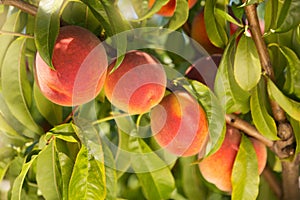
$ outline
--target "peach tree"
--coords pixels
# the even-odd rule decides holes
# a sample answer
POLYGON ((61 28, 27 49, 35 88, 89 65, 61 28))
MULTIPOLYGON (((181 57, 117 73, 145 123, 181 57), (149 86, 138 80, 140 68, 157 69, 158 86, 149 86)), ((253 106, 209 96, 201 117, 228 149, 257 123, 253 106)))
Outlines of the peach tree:
POLYGON ((0 0, 0 199, 45 199, 49 200, 64 199, 174 199, 178 200, 193 199, 281 199, 292 200, 300 199, 299 173, 300 153, 300 2, 296 0, 89 0, 0 0))

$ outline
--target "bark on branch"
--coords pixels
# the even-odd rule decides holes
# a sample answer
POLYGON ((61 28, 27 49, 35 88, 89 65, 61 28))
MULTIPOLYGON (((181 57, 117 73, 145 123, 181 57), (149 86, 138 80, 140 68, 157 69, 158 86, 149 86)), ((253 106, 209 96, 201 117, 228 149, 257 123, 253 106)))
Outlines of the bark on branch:
POLYGON ((33 5, 28 3, 21 0, 0 0, 0 4, 6 5, 13 6, 33 16, 35 16, 37 12, 37 7, 33 5))
MULTIPOLYGON (((273 115, 278 124, 278 135, 281 139, 280 141, 276 142, 275 151, 280 158, 286 157, 293 158, 292 161, 282 160, 282 166, 283 194, 282 199, 287 200, 293 200, 300 199, 300 195, 299 182, 298 178, 299 176, 299 161, 297 160, 298 156, 293 155, 294 153, 294 144, 295 142, 293 130, 289 122, 287 121, 285 112, 274 100, 270 100, 271 105, 272 109, 273 115)), ((258 52, 261 64, 263 70, 270 79, 275 82, 274 71, 272 67, 269 54, 265 43, 261 34, 256 8, 256 5, 249 5, 245 7, 245 11, 247 18, 249 22, 250 30, 258 52)))

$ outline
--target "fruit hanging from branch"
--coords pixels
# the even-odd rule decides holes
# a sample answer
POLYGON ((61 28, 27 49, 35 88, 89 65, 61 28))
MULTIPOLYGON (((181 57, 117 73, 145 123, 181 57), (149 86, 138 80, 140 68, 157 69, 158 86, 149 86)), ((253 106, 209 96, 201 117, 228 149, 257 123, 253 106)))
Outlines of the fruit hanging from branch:
POLYGON ((52 60, 53 65, 55 69, 50 68, 43 60, 39 54, 36 55, 35 76, 39 88, 46 98, 55 103, 64 106, 74 106, 83 104, 95 98, 103 87, 107 68, 107 56, 104 48, 101 44, 101 42, 93 33, 86 29, 76 26, 65 26, 60 29, 59 34, 55 43, 52 60))
POLYGON ((110 73, 114 67, 116 62, 115 61, 109 65, 108 72, 104 87, 106 96, 108 99, 115 107, 131 114, 140 114, 144 113, 149 112, 151 108, 158 104, 164 96, 167 81, 165 72, 162 66, 155 58, 148 54, 142 51, 134 50, 126 53, 125 57, 120 66, 114 71, 110 73))

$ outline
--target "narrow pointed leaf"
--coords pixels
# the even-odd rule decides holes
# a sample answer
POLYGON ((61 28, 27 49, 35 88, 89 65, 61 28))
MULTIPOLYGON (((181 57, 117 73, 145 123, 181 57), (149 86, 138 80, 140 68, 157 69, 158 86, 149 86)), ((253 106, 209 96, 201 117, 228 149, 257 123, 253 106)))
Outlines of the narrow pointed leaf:
POLYGON ((60 167, 61 174, 62 180, 62 199, 64 200, 68 200, 68 189, 69 183, 73 169, 73 165, 74 165, 73 161, 65 154, 61 152, 58 152, 58 156, 60 167))
POLYGON ((60 174, 58 162, 59 163, 57 152, 55 148, 55 140, 52 140, 40 153, 38 156, 37 161, 37 172, 36 177, 39 188, 41 190, 42 194, 45 198, 50 200, 61 199, 62 195, 62 190, 61 192, 62 187, 61 172, 60 174))
MULTIPOLYGON (((228 41, 228 39, 226 31, 222 25, 219 22, 216 17, 215 12, 215 8, 217 1, 218 0, 209 0, 211 1, 206 1, 204 11, 205 27, 210 40, 214 45, 218 47, 223 48, 227 45, 228 41)), ((224 23, 225 25, 225 20, 224 23)))
POLYGON ((30 137, 34 137, 35 135, 34 133, 40 134, 42 131, 40 127, 36 123, 32 117, 29 108, 27 101, 31 94, 28 78, 27 80, 26 69, 25 58, 26 38, 19 38, 13 42, 10 46, 6 55, 3 63, 2 74, 2 88, 3 96, 10 110, 15 117, 25 126, 29 129, 34 132, 26 136, 30 137))
POLYGON ((259 81, 261 76, 261 69, 259 57, 253 39, 243 34, 238 44, 235 57, 234 64, 234 75, 236 80, 239 85, 243 90, 248 91, 255 87, 259 81))
POLYGON ((189 9, 188 4, 186 0, 177 0, 176 3, 176 7, 175 11, 173 15, 170 19, 170 20, 165 28, 167 28, 171 30, 176 30, 182 26, 187 20, 189 15, 189 9))
POLYGON ((23 184, 26 176, 30 168, 34 162, 37 157, 38 156, 33 156, 29 162, 23 164, 22 169, 20 173, 13 183, 11 195, 11 200, 22 200, 21 196, 22 192, 23 184))
POLYGON ((34 87, 34 97, 37 107, 39 111, 46 120, 53 126, 58 124, 62 122, 62 107, 49 101, 41 92, 35 82, 34 87))
POLYGON ((59 31, 60 17, 60 10, 62 6, 64 1, 62 0, 41 0, 39 3, 38 9, 36 17, 36 22, 34 34, 35 36, 35 41, 37 49, 40 55, 43 59, 50 67, 54 68, 52 62, 52 56, 55 42, 59 31))
POLYGON ((278 32, 285 32, 299 25, 300 21, 300 11, 299 13, 300 7, 300 1, 296 0, 285 0, 283 4, 282 2, 282 7, 279 14, 277 22, 277 27, 275 31, 278 32))
POLYGON ((256 153, 252 143, 243 133, 242 138, 236 158, 233 167, 231 180, 232 182, 232 200, 241 200, 239 199, 248 200, 253 200, 257 199, 259 184, 258 163, 256 157, 256 153))
POLYGON ((161 0, 159 1, 155 1, 155 2, 152 7, 148 10, 148 12, 144 14, 144 15, 140 17, 136 20, 131 20, 135 22, 146 20, 145 19, 149 18, 160 10, 163 6, 169 2, 169 0, 161 0))
POLYGON ((235 46, 236 38, 238 34, 235 34, 230 40, 228 45, 225 50, 216 75, 215 84, 215 91, 216 95, 221 103, 225 106, 226 113, 239 112, 245 113, 249 111, 249 105, 250 93, 242 89, 237 83, 233 75, 233 67, 232 69, 235 53, 235 46))
POLYGON ((276 140, 278 139, 277 134, 277 129, 275 121, 273 118, 268 112, 266 108, 266 99, 267 98, 262 95, 266 94, 266 89, 263 84, 264 84, 262 79, 255 89, 254 89, 250 99, 251 115, 255 126, 262 135, 271 140, 276 140))
POLYGON ((206 147, 206 156, 210 155, 217 151, 221 145, 224 139, 226 130, 225 121, 225 111, 216 97, 210 90, 208 87, 196 81, 192 81, 191 84, 197 94, 197 98, 205 110, 206 112, 209 128, 209 141, 206 147))
POLYGON ((105 199, 106 194, 105 185, 105 181, 103 181, 103 173, 101 168, 99 168, 99 161, 96 160, 94 156, 89 153, 87 148, 83 145, 80 150, 77 156, 75 164, 73 170, 69 185, 69 199, 105 199))
POLYGON ((276 86, 269 78, 268 80, 268 93, 270 94, 271 98, 275 100, 280 106, 283 110, 287 112, 291 117, 298 121, 300 121, 300 103, 293 100, 285 96, 276 86))

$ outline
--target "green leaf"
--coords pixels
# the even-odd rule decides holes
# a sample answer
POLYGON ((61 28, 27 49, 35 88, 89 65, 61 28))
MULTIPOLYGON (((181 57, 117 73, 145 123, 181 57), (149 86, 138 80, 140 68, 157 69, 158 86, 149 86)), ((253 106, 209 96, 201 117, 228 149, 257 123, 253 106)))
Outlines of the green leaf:
MULTIPOLYGON (((24 27, 27 19, 26 14, 20 11, 13 13, 9 16, 7 18, 1 30, 13 32, 20 32, 24 27)), ((8 47, 9 47, 12 42, 12 41, 16 39, 16 37, 11 35, 7 35, 1 34, 0 37, 0 81, 1 81, 1 73, 2 69, 3 61, 7 52, 8 47)), ((0 91, 1 89, 1 83, 0 84, 0 91)))
POLYGON ((108 200, 113 200, 117 199, 118 192, 117 177, 116 166, 113 154, 112 153, 108 146, 105 144, 104 143, 103 147, 105 163, 105 168, 106 186, 107 193, 106 198, 108 200))
POLYGON ((275 121, 272 116, 268 113, 266 106, 267 103, 266 90, 263 79, 262 78, 260 82, 257 86, 253 91, 250 101, 251 115, 255 126, 262 135, 271 140, 275 140, 279 139, 277 136, 277 129, 275 121))
POLYGON ((169 2, 169 0, 158 0, 160 1, 155 1, 155 2, 152 7, 148 10, 148 12, 144 14, 144 15, 140 17, 136 20, 132 20, 133 22, 137 22, 142 21, 148 18, 149 18, 160 10, 163 6, 169 2))
POLYGON ((60 22, 60 10, 62 6, 64 1, 62 0, 41 0, 39 3, 38 9, 36 17, 36 22, 34 34, 35 36, 35 41, 37 49, 42 59, 46 62, 48 66, 54 68, 53 64, 52 63, 52 56, 55 42, 58 35, 60 22))
POLYGON ((131 26, 128 21, 124 19, 115 3, 109 0, 100 0, 103 5, 104 8, 108 17, 110 24, 112 34, 113 32, 112 42, 115 44, 111 45, 116 48, 117 52, 117 58, 114 67, 110 73, 117 69, 120 65, 124 59, 127 46, 127 34, 122 32, 126 31, 131 30, 131 26))
POLYGON ((234 75, 237 82, 243 90, 248 91, 255 87, 259 81, 261 76, 261 67, 259 57, 254 42, 251 37, 247 37, 244 33, 241 37, 237 47, 234 63, 234 75))
POLYGON ((89 152, 86 146, 82 145, 82 146, 77 156, 73 170, 69 185, 69 199, 105 199, 106 195, 105 184, 106 186, 105 180, 103 176, 103 168, 100 166, 104 164, 96 160, 94 156, 89 152))
POLYGON ((265 31, 267 31, 271 29, 275 29, 276 27, 276 22, 278 11, 278 1, 268 1, 266 2, 265 11, 264 19, 265 21, 265 31))
MULTIPOLYGON (((10 158, 8 159, 1 159, 0 164, 0 181, 1 183, 6 173, 12 162, 12 159, 10 158)), ((3 149, 0 150, 3 152, 3 149)))
POLYGON ((228 42, 228 37, 226 31, 222 25, 220 24, 215 15, 215 8, 217 1, 218 0, 211 0, 205 2, 204 13, 205 27, 210 40, 216 46, 221 48, 225 48, 228 42))
POLYGON ((97 35, 101 32, 101 25, 99 21, 94 15, 91 10, 87 5, 82 2, 78 0, 72 1, 66 2, 66 4, 63 8, 62 14, 61 17, 66 23, 79 26, 84 27, 88 29, 97 35))
POLYGON ((74 165, 73 161, 65 154, 61 152, 58 152, 58 156, 60 167, 62 182, 62 199, 64 200, 68 200, 68 189, 69 183, 73 169, 73 165, 74 165))
POLYGON ((300 1, 296 0, 285 0, 280 11, 277 21, 277 28, 274 30, 277 32, 285 32, 299 25, 300 21, 300 14, 299 9, 300 11, 300 1))
POLYGON ((209 141, 206 147, 206 156, 210 155, 217 151, 221 145, 224 139, 226 130, 225 121, 225 111, 216 97, 210 90, 208 87, 197 81, 192 81, 191 84, 193 88, 197 94, 197 98, 203 107, 206 113, 208 121, 209 129, 209 141))
POLYGON ((135 171, 138 178, 141 184, 143 192, 146 198, 150 200, 163 199, 168 199, 173 191, 175 190, 175 181, 170 170, 167 166, 167 164, 162 161, 150 148, 142 139, 135 137, 129 137, 129 147, 132 153, 136 153, 131 157, 131 162, 133 170, 135 171), (153 169, 157 169, 154 172, 153 169))
POLYGON ((20 135, 17 133, 15 129, 11 127, 11 126, 5 118, 5 117, 1 111, 0 113, 0 131, 1 131, 5 132, 8 137, 13 138, 17 138, 21 139, 20 135))
POLYGON ((267 80, 268 92, 271 98, 277 102, 283 110, 287 112, 291 117, 298 121, 300 121, 300 103, 293 100, 285 96, 276 86, 270 79, 267 80))
POLYGON ((81 0, 83 3, 87 5, 94 15, 98 20, 101 24, 101 25, 105 30, 105 31, 108 36, 112 36, 113 34, 112 30, 111 29, 111 25, 109 21, 109 19, 104 8, 102 4, 99 0, 81 0))
POLYGON ((182 177, 180 180, 183 188, 184 193, 189 200, 198 200, 200 196, 203 199, 207 199, 206 197, 207 189, 205 186, 204 182, 202 182, 200 173, 199 169, 199 165, 192 164, 197 161, 197 157, 183 157, 179 159, 179 161, 182 177))
POLYGON ((9 108, 12 113, 20 122, 34 133, 27 133, 27 137, 35 137, 35 133, 39 134, 43 132, 40 127, 36 123, 32 117, 29 110, 28 99, 31 95, 31 89, 29 85, 29 80, 27 79, 26 70, 25 58, 26 38, 19 38, 12 43, 9 48, 7 52, 3 63, 2 74, 2 88, 3 96, 9 108))
POLYGON ((216 14, 220 16, 230 22, 240 27, 244 27, 244 25, 239 23, 239 22, 228 13, 223 10, 222 10, 218 8, 215 9, 216 14))
POLYGON ((290 94, 297 96, 299 99, 300 97, 300 61, 298 57, 294 51, 287 47, 283 46, 278 48, 280 51, 286 59, 288 64, 286 68, 286 79, 285 83, 283 87, 284 88, 283 90, 290 94))
POLYGON ((233 62, 235 54, 235 44, 238 33, 234 34, 230 40, 228 45, 225 50, 216 75, 215 84, 215 91, 216 95, 221 103, 225 105, 226 113, 238 112, 247 113, 249 110, 249 101, 250 93, 242 89, 237 83, 233 75, 233 62))
POLYGON ((61 172, 60 174, 59 167, 58 162, 59 162, 57 153, 56 148, 56 144, 55 140, 52 140, 40 153, 38 156, 37 161, 37 169, 36 178, 38 186, 41 191, 42 195, 48 200, 52 200, 61 199, 62 195, 62 190, 61 192, 62 187, 61 172))
POLYGON ((22 200, 21 195, 22 193, 23 183, 28 172, 30 168, 34 162, 37 157, 38 156, 32 156, 31 160, 28 162, 23 164, 22 169, 22 170, 18 176, 14 181, 12 188, 11 195, 11 200, 22 200))
POLYGON ((295 155, 297 155, 300 151, 300 133, 299 135, 300 131, 300 122, 292 118, 289 118, 289 120, 292 126, 296 141, 296 146, 295 155))
POLYGON ((258 163, 256 157, 256 153, 252 143, 250 139, 248 139, 243 133, 242 138, 236 158, 234 163, 231 177, 232 185, 232 200, 241 200, 239 199, 248 200, 253 200, 257 199, 259 184, 258 163))
MULTIPOLYGON (((170 19, 168 23, 165 28, 167 28, 171 30, 176 30, 182 26, 187 20, 189 15, 189 9, 188 4, 186 0, 176 0, 176 7, 175 11, 173 15, 170 19)), ((154 1, 157 2, 159 1, 154 1)))
POLYGON ((62 107, 49 101, 41 92, 36 83, 34 83, 34 97, 37 107, 39 111, 46 120, 53 126, 58 124, 62 122, 62 107))

